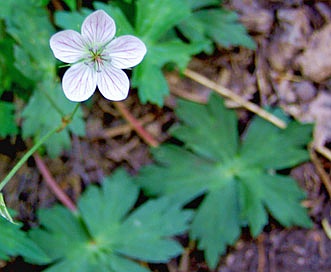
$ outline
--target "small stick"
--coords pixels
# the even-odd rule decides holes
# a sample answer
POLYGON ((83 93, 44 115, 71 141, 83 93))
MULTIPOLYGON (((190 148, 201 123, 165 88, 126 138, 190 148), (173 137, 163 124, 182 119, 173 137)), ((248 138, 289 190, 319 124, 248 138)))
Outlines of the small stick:
POLYGON ((114 104, 118 110, 122 115, 129 123, 132 127, 143 140, 149 145, 153 147, 157 147, 159 145, 158 141, 154 139, 152 135, 144 129, 144 128, 138 120, 129 112, 124 103, 120 102, 115 102, 114 104))
POLYGON ((265 239, 264 234, 260 234, 257 238, 258 254, 258 264, 257 271, 260 272, 264 272, 265 270, 266 258, 265 254, 264 239, 265 239))
POLYGON ((226 88, 205 77, 204 76, 189 69, 184 70, 184 75, 201 84, 211 89, 225 97, 230 99, 237 103, 248 110, 256 114, 277 126, 278 127, 283 129, 286 128, 286 123, 282 120, 253 103, 244 99, 229 89, 226 88))
POLYGON ((316 146, 315 144, 314 148, 318 153, 322 155, 326 158, 331 161, 331 151, 327 148, 323 146, 316 146))
POLYGON ((60 202, 70 210, 74 212, 78 211, 75 205, 71 200, 63 191, 56 182, 50 173, 47 167, 43 161, 37 153, 36 152, 33 156, 35 160, 37 166, 44 179, 47 185, 50 189, 55 195, 60 202))
MULTIPOLYGON (((101 134, 101 135, 96 136, 95 138, 99 137, 100 138, 111 138, 120 135, 124 135, 122 134, 128 133, 132 130, 132 126, 129 124, 122 124, 124 125, 120 125, 113 128, 109 128, 104 130, 101 134)), ((151 122, 154 120, 154 116, 152 114, 148 114, 137 120, 139 122, 143 125, 151 122)))
POLYGON ((315 152, 311 147, 310 149, 310 154, 311 160, 313 163, 328 193, 329 194, 329 198, 331 198, 331 182, 330 178, 328 174, 324 169, 315 152))

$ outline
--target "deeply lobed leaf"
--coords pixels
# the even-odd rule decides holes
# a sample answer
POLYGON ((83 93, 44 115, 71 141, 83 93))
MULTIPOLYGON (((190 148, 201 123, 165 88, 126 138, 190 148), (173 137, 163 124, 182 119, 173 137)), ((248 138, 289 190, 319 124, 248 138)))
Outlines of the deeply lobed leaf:
POLYGON ((206 261, 213 268, 217 267, 218 257, 224 253, 227 245, 233 244, 239 236, 241 227, 248 225, 253 236, 257 236, 268 222, 268 211, 284 226, 297 225, 310 228, 311 222, 306 211, 299 203, 305 195, 293 179, 289 176, 276 174, 275 170, 290 168, 309 159, 308 153, 305 147, 311 139, 312 125, 301 125, 295 122, 290 122, 284 131, 258 117, 254 118, 240 141, 238 134, 236 117, 234 112, 225 108, 222 100, 217 95, 212 95, 207 105, 200 105, 190 102, 181 101, 178 105, 177 114, 182 122, 173 130, 172 134, 183 142, 184 147, 166 144, 152 151, 157 163, 143 168, 137 181, 149 195, 165 195, 180 203, 188 203, 199 196, 205 195, 194 217, 190 232, 191 238, 199 240, 199 248, 205 250, 206 261))
POLYGON ((182 248, 179 243, 172 239, 172 236, 180 234, 187 230, 189 221, 193 214, 189 211, 181 211, 180 205, 171 203, 169 199, 164 198, 149 201, 135 209, 133 208, 139 193, 138 186, 131 182, 130 177, 121 169, 115 173, 112 177, 105 180, 100 189, 91 185, 78 201, 79 214, 73 214, 62 207, 55 207, 49 210, 40 211, 39 216, 42 227, 31 231, 30 235, 33 239, 51 258, 54 264, 45 271, 99 271, 122 272, 126 271, 139 272, 145 272, 149 271, 132 260, 140 260, 150 262, 167 262, 171 258, 176 256, 182 252, 182 248))

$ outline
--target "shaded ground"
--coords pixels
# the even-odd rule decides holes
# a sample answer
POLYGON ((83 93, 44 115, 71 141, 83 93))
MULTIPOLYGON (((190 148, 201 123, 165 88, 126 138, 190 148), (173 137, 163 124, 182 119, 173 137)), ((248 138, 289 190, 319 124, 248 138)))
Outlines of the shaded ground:
MULTIPOLYGON (((228 6, 238 11, 243 21, 258 43, 258 48, 256 52, 240 48, 236 48, 227 50, 220 48, 211 56, 202 55, 192 61, 190 68, 227 87, 244 97, 261 105, 275 105, 280 106, 295 118, 302 121, 317 121, 314 143, 317 146, 328 146, 331 141, 331 51, 331 5, 326 1, 302 1, 298 0, 284 1, 238 1, 228 1, 228 6)), ((314 228, 310 230, 294 229, 284 229, 272 221, 260 236, 253 241, 248 234, 244 234, 234 247, 228 250, 228 254, 221 259, 217 271, 222 272, 257 271, 261 272, 294 271, 331 271, 331 242, 327 237, 322 226, 322 219, 331 222, 330 209, 330 198, 324 184, 330 180, 331 162, 327 159, 319 155, 316 160, 295 169, 291 172, 307 192, 307 199, 303 204, 310 209, 310 214, 314 222, 314 228)), ((61 188, 75 201, 87 185, 98 182, 121 164, 134 175, 141 166, 151 161, 147 145, 132 131, 112 104, 95 95, 95 103, 92 109, 85 108, 85 114, 87 121, 87 137, 83 139, 73 137, 73 149, 57 159, 43 158, 61 188)), ((176 97, 181 97, 200 102, 206 101, 210 90, 186 78, 180 77, 176 72, 166 74, 173 94, 167 99, 165 108, 160 109, 151 105, 140 105, 134 92, 125 103, 133 115, 144 123, 145 128, 160 142, 168 139, 167 130, 176 120, 173 110, 176 105, 176 97)), ((19 172, 5 190, 8 205, 19 212, 19 217, 28 227, 36 224, 35 212, 37 208, 50 206, 57 200, 43 182, 32 158, 19 172)), ((19 139, 7 139, 0 142, 0 173, 6 173, 22 155, 26 145, 19 139)), ((203 261, 201 252, 193 249, 180 260, 174 260, 166 266, 155 266, 153 271, 179 271, 178 264, 184 271, 209 271, 203 261)), ((243 127, 252 115, 239 108, 238 113, 243 127)), ((7 271, 19 271, 14 266, 7 265, 7 271)), ((230 100, 228 107, 237 107, 230 100)), ((24 270, 36 271, 32 266, 24 270)))

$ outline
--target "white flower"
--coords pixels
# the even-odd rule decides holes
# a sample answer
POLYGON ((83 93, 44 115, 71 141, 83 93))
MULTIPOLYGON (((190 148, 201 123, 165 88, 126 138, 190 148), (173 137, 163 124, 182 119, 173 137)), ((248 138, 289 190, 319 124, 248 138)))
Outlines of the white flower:
POLYGON ((129 80, 127 76, 121 69, 126 69, 134 66, 140 63, 146 53, 146 48, 143 42, 139 39, 131 35, 126 35, 114 38, 116 28, 114 20, 102 10, 98 10, 89 15, 83 22, 81 30, 81 34, 72 30, 67 30, 61 31, 53 35, 50 40, 50 46, 56 58, 66 63, 70 63, 71 67, 66 71, 63 77, 62 87, 66 96, 69 100, 79 102, 84 101, 91 97, 97 86, 103 96, 110 100, 118 101, 126 98, 129 91, 129 80))

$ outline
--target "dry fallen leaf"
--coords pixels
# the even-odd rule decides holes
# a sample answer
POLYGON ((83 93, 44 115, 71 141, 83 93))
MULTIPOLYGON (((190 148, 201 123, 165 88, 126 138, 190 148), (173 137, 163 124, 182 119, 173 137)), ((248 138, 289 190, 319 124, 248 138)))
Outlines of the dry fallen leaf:
POLYGON ((277 18, 279 22, 279 26, 276 31, 269 48, 269 60, 271 67, 278 71, 285 71, 290 68, 296 54, 306 46, 308 38, 311 32, 311 28, 310 23, 308 17, 304 8, 299 9, 281 9, 277 11, 277 18))
POLYGON ((306 77, 316 82, 320 82, 328 79, 331 75, 331 23, 329 23, 320 30, 315 32, 310 39, 308 45, 306 49, 302 54, 298 56, 296 60, 296 64, 300 67, 302 74, 306 77))
POLYGON ((331 94, 325 91, 321 91, 318 95, 315 100, 310 103, 309 108, 305 115, 302 116, 301 121, 306 122, 315 122, 316 124, 314 134, 314 145, 318 147, 326 145, 324 144, 331 140, 331 94))

